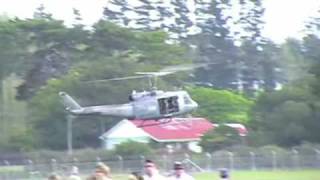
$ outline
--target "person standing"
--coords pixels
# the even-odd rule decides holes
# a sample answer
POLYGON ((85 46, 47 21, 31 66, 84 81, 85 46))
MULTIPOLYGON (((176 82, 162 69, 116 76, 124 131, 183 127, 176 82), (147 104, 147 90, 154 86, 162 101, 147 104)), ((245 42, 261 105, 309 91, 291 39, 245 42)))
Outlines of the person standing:
POLYGON ((161 175, 160 175, 158 170, 155 164, 152 160, 146 160, 144 164, 144 169, 145 175, 143 177, 144 180, 164 180, 165 178, 161 175))
POLYGON ((61 176, 60 176, 56 174, 51 174, 48 178, 48 180, 61 180, 62 179, 61 176))
POLYGON ((86 179, 89 180, 112 180, 110 176, 110 170, 109 166, 108 166, 105 164, 101 162, 99 162, 96 166, 95 172, 90 176, 86 179))
POLYGON ((144 180, 142 176, 141 176, 139 172, 133 172, 129 175, 128 180, 144 180))
POLYGON ((68 180, 81 180, 80 176, 79 175, 79 170, 77 166, 72 166, 70 176, 69 175, 68 180))
POLYGON ((174 171, 174 172, 169 178, 169 180, 195 180, 192 176, 186 173, 182 163, 180 162, 175 162, 173 167, 174 171))
POLYGON ((221 180, 229 180, 230 174, 229 176, 229 171, 227 169, 223 168, 224 169, 220 169, 219 172, 219 176, 221 180))

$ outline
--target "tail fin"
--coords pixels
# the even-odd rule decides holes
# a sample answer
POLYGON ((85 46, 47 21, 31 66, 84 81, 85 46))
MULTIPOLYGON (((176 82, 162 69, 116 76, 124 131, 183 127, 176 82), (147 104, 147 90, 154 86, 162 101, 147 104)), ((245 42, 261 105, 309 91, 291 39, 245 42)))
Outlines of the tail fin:
POLYGON ((62 99, 63 103, 67 110, 71 111, 74 110, 78 110, 82 108, 75 100, 66 93, 64 92, 59 92, 60 97, 62 97, 62 99))

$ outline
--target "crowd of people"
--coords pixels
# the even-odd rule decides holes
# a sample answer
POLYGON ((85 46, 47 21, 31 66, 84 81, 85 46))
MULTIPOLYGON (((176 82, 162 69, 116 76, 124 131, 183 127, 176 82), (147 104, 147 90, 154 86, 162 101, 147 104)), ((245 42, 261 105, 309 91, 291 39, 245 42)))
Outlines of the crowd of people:
MULTIPOLYGON (((168 176, 164 176, 160 174, 158 169, 155 163, 151 160, 146 160, 144 163, 144 171, 142 172, 133 172, 128 176, 128 180, 195 180, 195 178, 190 175, 191 174, 186 173, 183 163, 179 162, 175 162, 173 166, 173 172, 168 176)), ((80 177, 78 168, 75 166, 72 167, 70 174, 67 178, 63 178, 56 174, 53 174, 48 177, 48 180, 82 180, 80 179, 87 180, 112 180, 110 169, 107 165, 101 162, 97 164, 95 170, 89 177, 85 178, 84 179, 80 177)), ((229 179, 229 175, 227 170, 224 169, 220 171, 220 178, 223 180, 227 180, 229 179)))

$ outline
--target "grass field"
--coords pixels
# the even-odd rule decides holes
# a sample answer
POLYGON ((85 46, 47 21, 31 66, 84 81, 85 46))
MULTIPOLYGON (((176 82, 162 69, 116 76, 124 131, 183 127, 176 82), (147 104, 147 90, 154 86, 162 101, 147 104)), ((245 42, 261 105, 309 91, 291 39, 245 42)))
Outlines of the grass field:
MULTIPOLYGON (((320 180, 320 169, 318 170, 311 170, 289 171, 239 171, 231 172, 231 176, 230 180, 320 180)), ((220 180, 217 172, 213 172, 211 173, 207 173, 195 174, 194 177, 198 180, 220 180)), ((127 180, 127 176, 114 176, 113 179, 116 180, 127 180)))
MULTIPOLYGON (((236 171, 231 173, 231 180, 320 180, 320 169, 318 170, 311 170, 291 171, 236 171)), ((203 173, 201 174, 194 175, 197 180, 219 180, 218 175, 217 173, 203 173)))
MULTIPOLYGON (((310 170, 288 171, 237 171, 231 172, 231 176, 230 180, 320 180, 320 169, 318 170, 310 170)), ((213 172, 211 173, 204 173, 194 174, 195 179, 198 180, 220 180, 217 172, 213 172)), ((113 180, 128 180, 128 175, 125 175, 113 174, 112 177, 113 180)), ((44 178, 40 178, 32 177, 34 178, 19 179, 22 180, 41 180, 44 178)), ((89 176, 83 176, 83 180, 84 179, 89 176)))

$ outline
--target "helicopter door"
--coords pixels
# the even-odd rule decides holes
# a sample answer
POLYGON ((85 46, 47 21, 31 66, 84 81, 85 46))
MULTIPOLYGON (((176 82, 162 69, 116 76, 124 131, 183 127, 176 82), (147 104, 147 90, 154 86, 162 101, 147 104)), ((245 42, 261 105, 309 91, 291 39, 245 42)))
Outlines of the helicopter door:
POLYGON ((179 112, 178 96, 171 96, 173 97, 162 98, 158 99, 159 108, 160 110, 160 114, 169 114, 177 112, 179 112))

